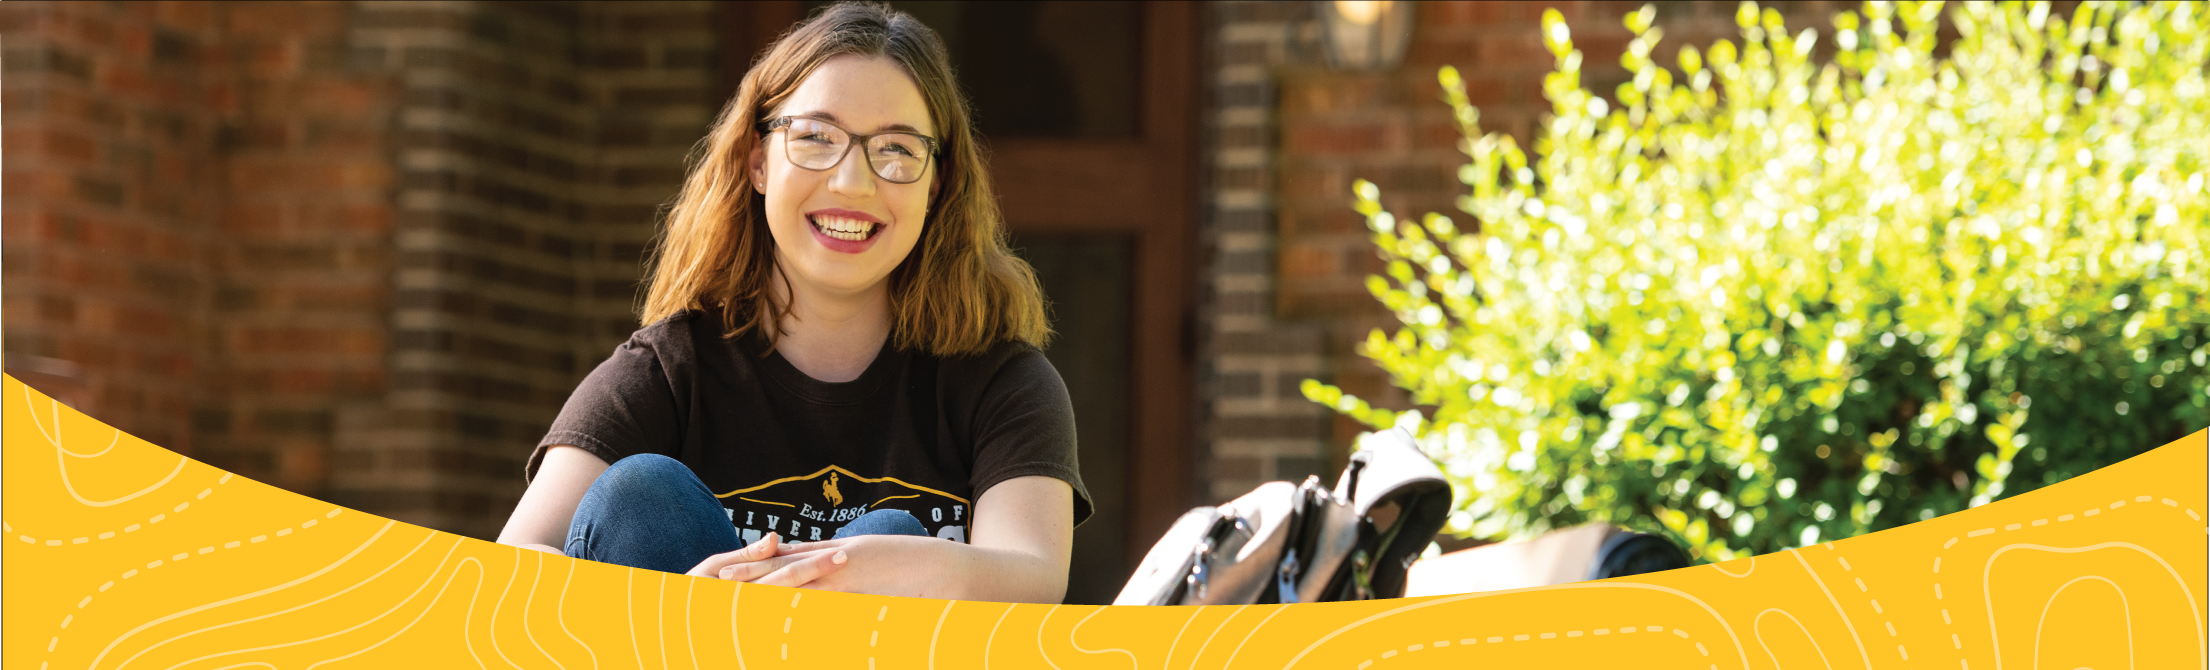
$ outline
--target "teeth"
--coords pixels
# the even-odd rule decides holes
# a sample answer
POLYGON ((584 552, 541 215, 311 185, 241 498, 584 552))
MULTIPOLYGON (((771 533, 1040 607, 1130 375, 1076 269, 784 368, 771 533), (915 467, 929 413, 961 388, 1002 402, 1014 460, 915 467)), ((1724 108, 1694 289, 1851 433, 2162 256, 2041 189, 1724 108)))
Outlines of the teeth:
POLYGON ((823 216, 813 218, 811 221, 814 226, 828 236, 847 241, 862 241, 871 235, 877 225, 872 222, 842 217, 823 216))

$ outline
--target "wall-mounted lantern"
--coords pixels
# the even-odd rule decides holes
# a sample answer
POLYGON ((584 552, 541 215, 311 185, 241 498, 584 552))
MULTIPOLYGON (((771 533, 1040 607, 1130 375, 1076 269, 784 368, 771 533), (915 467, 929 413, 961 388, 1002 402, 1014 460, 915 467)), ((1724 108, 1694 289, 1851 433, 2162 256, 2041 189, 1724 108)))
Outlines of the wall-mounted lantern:
POLYGON ((1318 3, 1323 25, 1323 34, 1330 64, 1339 69, 1362 70, 1394 69, 1401 61, 1410 38, 1415 2, 1383 0, 1323 0, 1318 3))

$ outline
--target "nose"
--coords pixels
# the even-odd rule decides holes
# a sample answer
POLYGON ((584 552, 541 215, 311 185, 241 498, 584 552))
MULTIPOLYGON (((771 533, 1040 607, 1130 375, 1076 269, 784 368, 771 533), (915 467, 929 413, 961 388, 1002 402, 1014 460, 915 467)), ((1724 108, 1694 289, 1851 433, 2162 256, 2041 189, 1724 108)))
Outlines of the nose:
POLYGON ((833 169, 829 185, 832 192, 848 197, 862 198, 871 196, 875 190, 875 177, 865 154, 864 144, 856 141, 848 145, 846 154, 833 169))

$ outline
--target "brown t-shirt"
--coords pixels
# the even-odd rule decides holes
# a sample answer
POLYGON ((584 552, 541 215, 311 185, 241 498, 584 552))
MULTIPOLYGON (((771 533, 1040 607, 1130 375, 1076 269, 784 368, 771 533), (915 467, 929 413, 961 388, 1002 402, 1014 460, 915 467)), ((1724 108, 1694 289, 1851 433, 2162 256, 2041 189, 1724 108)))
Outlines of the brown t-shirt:
POLYGON ((533 477, 547 447, 565 444, 585 449, 609 463, 640 452, 667 455, 685 464, 717 495, 746 543, 771 530, 790 542, 828 539, 847 521, 879 508, 910 511, 934 536, 964 542, 973 501, 992 486, 1012 478, 1039 475, 1065 480, 1074 490, 1074 519, 1078 524, 1089 516, 1092 504, 1078 474, 1073 411, 1062 380, 1040 351, 1025 343, 1006 341, 975 357, 939 358, 886 345, 857 380, 838 383, 817 381, 798 370, 756 337, 722 338, 718 320, 696 311, 681 313, 637 331, 579 385, 527 463, 525 477, 533 477))

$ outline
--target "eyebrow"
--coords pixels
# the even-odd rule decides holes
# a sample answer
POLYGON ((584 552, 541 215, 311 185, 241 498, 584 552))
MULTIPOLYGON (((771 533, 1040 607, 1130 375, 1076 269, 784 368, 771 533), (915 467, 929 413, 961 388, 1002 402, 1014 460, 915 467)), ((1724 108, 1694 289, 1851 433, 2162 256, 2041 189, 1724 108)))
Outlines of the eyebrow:
MULTIPOLYGON (((823 111, 813 111, 790 115, 797 117, 811 118, 841 125, 845 123, 829 112, 823 111)), ((919 130, 910 125, 898 123, 881 126, 875 129, 874 133, 891 132, 903 132, 921 134, 919 130)))

